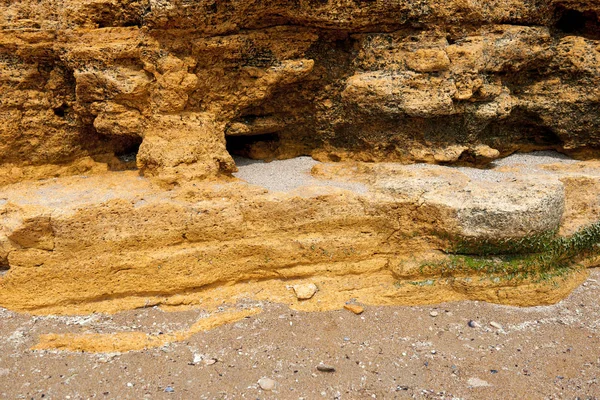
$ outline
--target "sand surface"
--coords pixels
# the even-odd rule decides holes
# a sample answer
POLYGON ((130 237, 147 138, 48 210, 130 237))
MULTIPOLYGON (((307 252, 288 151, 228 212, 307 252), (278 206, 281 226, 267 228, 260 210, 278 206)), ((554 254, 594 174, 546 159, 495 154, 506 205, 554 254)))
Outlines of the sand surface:
POLYGON ((252 185, 260 186, 274 192, 297 192, 294 194, 302 194, 300 189, 308 187, 319 187, 323 188, 330 187, 348 190, 358 193, 366 193, 368 190, 365 185, 358 183, 331 180, 317 179, 311 175, 311 168, 321 163, 309 157, 298 157, 293 159, 283 160, 276 160, 269 162, 238 157, 235 160, 238 171, 234 176, 252 185))
POLYGON ((346 310, 316 313, 302 313, 271 303, 255 303, 263 312, 234 323, 194 335, 184 341, 153 349, 119 354, 98 354, 28 350, 38 342, 39 335, 52 332, 95 333, 138 331, 159 335, 185 329, 207 315, 203 310, 167 313, 155 308, 142 309, 111 315, 96 314, 82 317, 33 317, 0 310, 0 398, 7 399, 239 399, 358 399, 377 398, 486 399, 599 398, 600 391, 600 270, 595 270, 588 281, 565 300, 554 306, 518 308, 475 302, 464 302, 425 307, 367 307, 361 316, 346 310), (262 377, 275 380, 273 391, 264 391, 257 383, 262 377), (335 372, 320 372, 316 367, 322 363, 335 367, 335 372))

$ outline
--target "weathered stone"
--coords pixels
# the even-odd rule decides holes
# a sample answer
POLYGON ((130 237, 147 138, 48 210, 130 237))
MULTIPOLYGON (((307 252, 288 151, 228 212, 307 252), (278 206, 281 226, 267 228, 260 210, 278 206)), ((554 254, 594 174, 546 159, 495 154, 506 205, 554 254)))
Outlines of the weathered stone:
POLYGON ((311 283, 307 283, 309 284, 303 284, 295 285, 294 284, 293 289, 298 300, 307 300, 312 298, 318 290, 318 288, 315 284, 311 283))
MULTIPOLYGON (((578 218, 561 226, 571 231, 595 219, 600 206, 593 190, 600 185, 597 163, 568 161, 551 154, 536 154, 497 161, 497 167, 489 170, 420 165, 332 163, 324 164, 305 159, 298 163, 270 162, 268 171, 277 171, 277 179, 289 184, 268 189, 254 174, 239 174, 249 180, 194 183, 166 191, 132 171, 16 184, 3 187, 0 203, 0 269, 5 271, 0 279, 0 305, 15 310, 60 313, 124 309, 159 304, 197 304, 204 293, 198 288, 232 288, 238 284, 267 285, 256 290, 242 289, 245 293, 256 293, 259 298, 288 301, 290 289, 276 279, 319 282, 319 301, 298 302, 293 295, 293 307, 324 309, 343 305, 350 297, 367 304, 409 302, 413 297, 394 286, 400 281, 413 281, 422 271, 423 263, 445 257, 432 249, 444 248, 446 237, 482 240, 521 238, 559 228, 563 211, 578 218), (157 293, 149 297, 128 296, 133 293, 157 293), (590 190, 590 198, 579 196, 584 187, 590 190)), ((430 303, 468 297, 515 304, 554 302, 570 290, 570 284, 521 296, 492 286, 484 290, 466 283, 427 295, 430 303)), ((421 291, 435 286, 436 276, 421 285, 407 285, 421 291)))
POLYGON ((275 1, 186 2, 181 0, 127 2, 120 0, 97 2, 64 1, 57 11, 54 1, 22 1, 6 5, 0 12, 0 185, 27 179, 131 168, 130 163, 120 163, 119 155, 139 152, 138 167, 142 173, 168 185, 216 177, 236 170, 227 152, 267 159, 311 155, 321 160, 484 163, 518 150, 553 149, 597 156, 600 145, 598 6, 595 2, 534 2, 505 0, 489 4, 456 1, 394 2, 379 0, 366 3, 275 1), (572 14, 579 18, 569 23, 572 14))
POLYGON ((487 382, 479 378, 473 377, 471 378, 469 378, 467 382, 470 387, 477 388, 491 387, 492 385, 487 382))
POLYGON ((344 305, 344 307, 346 310, 350 311, 355 314, 358 315, 362 314, 364 311, 364 307, 361 306, 357 304, 348 304, 344 305))
POLYGON ((271 391, 275 388, 276 384, 276 383, 273 379, 267 378, 262 378, 260 379, 259 379, 258 383, 261 389, 265 391, 271 391))
MULTIPOLYGON (((295 307, 334 307, 342 304, 357 293, 376 303, 401 301, 402 280, 415 277, 421 261, 440 261, 451 240, 502 241, 574 230, 597 217, 597 167, 592 160, 570 170, 565 164, 530 169, 491 162, 514 152, 550 149, 594 159, 600 147, 600 49, 598 2, 501 0, 495 2, 375 0, 366 2, 260 1, 107 0, 83 1, 24 0, 3 5, 0 15, 0 306, 37 312, 118 309, 161 303, 192 304, 205 288, 223 285, 260 284, 274 280, 325 279, 317 301, 296 302, 295 307), (233 155, 272 161, 301 155, 338 165, 312 163, 300 178, 287 179, 283 170, 267 178, 280 185, 245 184, 232 178, 238 168, 233 155), (495 167, 488 170, 403 164, 421 163, 495 167)), ((518 302, 509 290, 485 287, 472 296, 493 301, 518 302)), ((468 297, 463 289, 452 285, 427 297, 427 301, 468 297)), ((556 300, 573 285, 563 285, 560 291, 538 291, 546 303, 556 300)), ((290 299, 281 282, 264 291, 278 299, 290 299)))
POLYGON ((336 370, 336 368, 334 366, 326 364, 320 364, 316 367, 318 371, 323 372, 335 372, 336 370))

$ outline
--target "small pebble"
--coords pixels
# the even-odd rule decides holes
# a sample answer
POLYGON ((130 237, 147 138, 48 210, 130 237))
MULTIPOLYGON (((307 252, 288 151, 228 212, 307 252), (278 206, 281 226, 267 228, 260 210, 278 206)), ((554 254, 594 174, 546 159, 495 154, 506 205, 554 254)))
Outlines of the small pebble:
POLYGON ((208 359, 204 360, 205 365, 207 365, 207 366, 215 364, 217 361, 217 359, 211 358, 212 359, 208 359))
POLYGON ((468 322, 468 326, 472 328, 478 328, 482 326, 477 322, 473 320, 471 320, 468 322))
POLYGON ((276 383, 273 379, 267 378, 261 378, 260 380, 259 378, 258 384, 262 390, 266 391, 270 391, 274 389, 276 383))
POLYGON ((364 312, 364 308, 362 306, 355 304, 346 304, 344 307, 345 309, 350 311, 357 315, 359 315, 363 313, 364 312))
POLYGON ((315 284, 311 283, 307 284, 304 284, 294 285, 293 288, 294 291, 298 300, 306 300, 310 299, 315 295, 318 290, 318 288, 315 284))
POLYGON ((467 382, 469 386, 476 388, 483 387, 490 387, 491 385, 487 382, 481 379, 474 377, 473 378, 469 378, 467 382))
POLYGON ((432 317, 436 317, 440 314, 436 311, 432 311, 428 314, 432 317))
POLYGON ((130 382, 128 382, 127 385, 127 387, 134 387, 134 384, 130 382))
POLYGON ((436 354, 437 353, 436 350, 431 350, 431 354, 436 354))
POLYGON ((496 322, 492 321, 491 323, 490 321, 490 326, 491 326, 497 329, 502 330, 503 330, 503 329, 502 325, 496 322))
POLYGON ((196 354, 198 353, 194 354, 192 364, 197 364, 201 362, 204 358, 205 357, 201 354, 196 354))
POLYGON ((175 391, 173 387, 169 386, 167 386, 164 391, 167 393, 174 393, 175 391))
POLYGON ((333 366, 325 364, 321 364, 317 366, 317 370, 323 372, 335 372, 336 369, 333 366))

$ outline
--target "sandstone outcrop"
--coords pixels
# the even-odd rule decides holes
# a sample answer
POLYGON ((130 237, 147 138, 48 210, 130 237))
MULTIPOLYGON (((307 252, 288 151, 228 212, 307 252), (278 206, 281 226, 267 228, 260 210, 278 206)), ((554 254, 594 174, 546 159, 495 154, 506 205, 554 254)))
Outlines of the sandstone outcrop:
POLYGON ((490 3, 478 1, 307 1, 203 0, 193 1, 122 0, 20 1, 6 3, 0 10, 0 184, 24 179, 132 168, 135 154, 139 171, 168 185, 235 172, 231 152, 265 160, 310 155, 320 160, 483 163, 518 150, 551 149, 587 156, 596 155, 600 142, 600 53, 599 4, 594 1, 547 0, 538 2, 507 0, 490 3))
POLYGON ((559 301, 583 275, 576 274, 556 287, 547 282, 504 279, 497 282, 478 269, 459 271, 450 279, 442 274, 422 270, 428 262, 447 259, 452 238, 487 240, 515 239, 553 233, 560 227, 567 233, 599 219, 600 201, 597 195, 582 199, 570 186, 585 191, 600 186, 600 174, 597 161, 576 162, 538 153, 525 157, 514 156, 499 163, 491 170, 422 165, 404 166, 394 163, 318 163, 307 158, 261 164, 239 163, 241 180, 187 184, 167 192, 133 171, 20 183, 4 187, 0 199, 0 263, 6 270, 0 281, 0 306, 37 313, 62 313, 108 311, 159 304, 176 305, 230 303, 241 296, 281 301, 306 309, 340 308, 350 297, 367 304, 401 304, 469 298, 523 305, 559 301), (320 287, 314 298, 299 305, 291 285, 310 282, 320 287), (287 188, 262 186, 261 179, 275 171, 287 188))
POLYGON ((584 273, 575 271, 557 288, 549 284, 552 272, 544 270, 542 283, 528 276, 516 282, 493 275, 482 283, 482 268, 459 269, 449 278, 446 266, 453 254, 499 256, 490 249, 510 243, 528 244, 520 251, 540 252, 556 234, 569 235, 600 218, 598 157, 600 144, 600 4, 593 0, 502 1, 314 0, 137 0, 6 1, 0 9, 0 306, 37 313, 108 311, 152 305, 215 305, 244 296, 286 302, 303 309, 339 308, 351 297, 365 304, 400 304, 469 298, 523 305, 556 302, 579 282, 584 273), (320 290, 300 304, 288 287, 311 282, 320 290), (551 149, 586 161, 562 158, 556 153, 535 153, 524 159, 508 154, 551 149))

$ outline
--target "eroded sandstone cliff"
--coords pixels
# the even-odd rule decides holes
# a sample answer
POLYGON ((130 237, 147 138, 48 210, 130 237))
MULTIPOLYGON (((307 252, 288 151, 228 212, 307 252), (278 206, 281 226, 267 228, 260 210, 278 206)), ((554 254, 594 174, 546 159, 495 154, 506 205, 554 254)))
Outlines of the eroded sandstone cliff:
POLYGON ((461 162, 482 163, 518 150, 549 149, 593 155, 600 145, 600 31, 599 27, 600 5, 597 1, 530 0, 478 1, 289 0, 269 1, 245 0, 215 1, 109 0, 29 1, 5 1, 0 9, 0 163, 2 184, 26 178, 70 174, 93 170, 132 168, 135 153, 140 172, 169 184, 234 172, 232 153, 265 159, 310 155, 321 160, 461 162))
POLYGON ((542 253, 577 240, 556 241, 555 234, 568 235, 600 218, 600 168, 595 160, 577 162, 542 152, 522 162, 496 161, 490 171, 442 166, 404 165, 418 162, 479 166, 518 151, 553 150, 592 160, 600 154, 600 3, 596 1, 358 0, 197 0, 110 0, 28 1, 2 1, 0 8, 0 306, 40 313, 107 311, 151 305, 218 304, 245 296, 288 302, 305 309, 337 308, 351 297, 378 304, 430 302, 469 298, 523 305, 555 302, 581 281, 582 273, 573 270, 556 288, 553 279, 567 274, 562 265, 548 265, 545 257, 514 259, 514 252, 542 253), (235 163, 233 156, 270 160, 309 156, 323 163, 304 158, 304 168, 286 176, 282 163, 268 176, 279 181, 309 180, 292 188, 273 187, 244 177, 253 162, 235 163), (310 280, 319 283, 318 301, 298 304, 286 284, 310 280), (485 248, 456 250, 455 244, 467 241, 485 248), (488 250, 487 246, 507 245, 506 254, 488 250), (455 257, 487 256, 476 260, 455 257))

